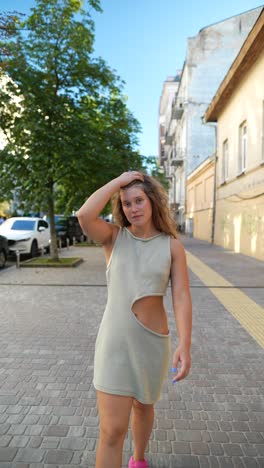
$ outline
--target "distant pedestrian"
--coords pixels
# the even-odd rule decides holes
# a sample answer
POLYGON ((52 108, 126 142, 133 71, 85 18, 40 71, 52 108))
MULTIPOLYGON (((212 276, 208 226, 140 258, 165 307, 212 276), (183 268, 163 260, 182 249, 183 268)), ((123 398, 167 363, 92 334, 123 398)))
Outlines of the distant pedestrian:
POLYGON ((100 425, 100 433, 96 459, 96 468, 120 468, 122 464, 122 450, 132 408, 132 429, 134 445, 134 452, 129 461, 129 468, 144 468, 148 466, 145 456, 145 452, 153 426, 154 416, 154 403, 159 399, 162 386, 167 374, 171 353, 171 342, 166 313, 162 300, 171 278, 172 298, 179 339, 179 344, 174 352, 172 362, 174 375, 173 382, 179 381, 188 375, 191 365, 191 358, 190 354, 192 317, 189 285, 184 248, 177 238, 175 227, 169 211, 167 193, 160 183, 153 178, 140 172, 130 171, 122 174, 105 185, 91 195, 78 212, 79 222, 84 232, 92 239, 102 244, 107 264, 108 301, 96 340, 94 370, 94 385, 97 390, 100 425), (117 224, 108 223, 99 217, 101 212, 113 195, 113 215, 117 224))

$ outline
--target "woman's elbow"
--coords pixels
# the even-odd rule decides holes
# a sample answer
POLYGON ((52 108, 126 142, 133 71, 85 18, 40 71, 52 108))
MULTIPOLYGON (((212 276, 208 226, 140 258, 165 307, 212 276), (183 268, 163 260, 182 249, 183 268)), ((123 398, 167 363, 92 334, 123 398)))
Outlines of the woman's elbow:
POLYGON ((81 207, 76 214, 77 217, 80 224, 82 223, 89 218, 89 212, 87 212, 87 210, 84 212, 81 207))

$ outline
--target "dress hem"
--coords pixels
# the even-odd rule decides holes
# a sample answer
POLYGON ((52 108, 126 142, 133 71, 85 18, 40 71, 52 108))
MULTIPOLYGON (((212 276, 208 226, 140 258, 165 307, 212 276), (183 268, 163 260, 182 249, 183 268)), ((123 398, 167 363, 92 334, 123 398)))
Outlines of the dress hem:
POLYGON ((93 382, 93 384, 96 390, 102 391, 102 392, 114 395, 123 396, 129 396, 134 398, 138 401, 143 404, 154 404, 160 399, 158 398, 156 399, 151 401, 147 401, 138 397, 136 394, 131 391, 127 390, 123 390, 107 389, 93 382))

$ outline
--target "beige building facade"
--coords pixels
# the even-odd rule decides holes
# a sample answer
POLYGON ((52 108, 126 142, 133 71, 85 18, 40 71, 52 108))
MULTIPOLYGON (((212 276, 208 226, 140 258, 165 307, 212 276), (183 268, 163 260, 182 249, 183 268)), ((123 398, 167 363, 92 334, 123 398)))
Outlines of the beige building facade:
POLYGON ((190 174, 187 178, 186 184, 187 192, 186 232, 196 238, 208 241, 210 242, 212 238, 213 216, 214 204, 214 179, 215 157, 213 156, 207 159, 190 174))
POLYGON ((219 88, 205 115, 206 122, 218 122, 217 149, 218 158, 217 165, 216 210, 216 218, 214 238, 215 243, 224 247, 259 259, 264 260, 264 48, 264 8, 219 88))

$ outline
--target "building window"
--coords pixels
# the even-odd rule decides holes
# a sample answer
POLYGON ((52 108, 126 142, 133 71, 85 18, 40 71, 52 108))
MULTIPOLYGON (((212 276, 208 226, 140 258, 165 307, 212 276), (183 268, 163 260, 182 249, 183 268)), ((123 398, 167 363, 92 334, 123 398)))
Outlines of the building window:
POLYGON ((246 121, 240 125, 239 130, 239 154, 238 167, 238 171, 239 173, 243 172, 246 168, 247 150, 247 125, 246 121))
POLYGON ((228 177, 228 167, 229 163, 228 146, 228 140, 226 139, 223 143, 222 162, 222 182, 224 182, 228 177))

